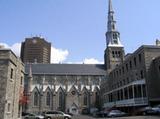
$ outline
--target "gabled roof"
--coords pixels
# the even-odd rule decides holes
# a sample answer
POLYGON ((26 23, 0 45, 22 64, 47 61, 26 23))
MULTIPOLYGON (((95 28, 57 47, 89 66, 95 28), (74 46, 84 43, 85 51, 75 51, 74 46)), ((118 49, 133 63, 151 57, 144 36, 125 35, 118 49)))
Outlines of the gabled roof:
MULTIPOLYGON (((61 75, 106 75, 105 65, 103 64, 31 64, 32 70, 32 74, 44 74, 61 75)), ((29 68, 30 64, 26 64, 25 67, 25 71, 27 75, 29 72, 29 68)))

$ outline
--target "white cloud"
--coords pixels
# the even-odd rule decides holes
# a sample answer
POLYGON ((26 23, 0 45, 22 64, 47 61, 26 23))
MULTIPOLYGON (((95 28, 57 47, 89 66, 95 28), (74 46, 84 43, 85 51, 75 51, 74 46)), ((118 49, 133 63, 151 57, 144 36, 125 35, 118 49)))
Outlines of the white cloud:
POLYGON ((85 58, 83 62, 85 64, 103 64, 103 62, 96 60, 98 59, 92 58, 85 58))
MULTIPOLYGON (((51 47, 51 63, 59 63, 65 61, 69 53, 68 50, 56 49, 58 48, 51 47)), ((18 56, 20 56, 21 44, 22 43, 16 43, 10 46, 8 44, 4 43, 0 43, 0 45, 4 46, 5 48, 9 48, 10 49, 18 56)))
POLYGON ((51 47, 51 63, 60 63, 66 60, 68 55, 69 55, 69 54, 68 50, 57 49, 53 47, 51 47))
POLYGON ((10 46, 8 44, 4 43, 0 43, 0 45, 4 46, 5 48, 9 48, 10 49, 18 56, 20 56, 21 43, 16 43, 10 46))
MULTIPOLYGON (((51 49, 51 63, 60 63, 64 62, 67 58, 69 54, 68 50, 59 49, 52 46, 51 49)), ((20 56, 21 44, 22 43, 16 43, 10 46, 8 44, 4 43, 0 43, 0 45, 2 45, 6 48, 8 48, 12 50, 17 56, 20 56)), ((70 64, 84 64, 82 63, 87 64, 103 64, 103 62, 96 60, 98 59, 92 58, 86 58, 82 61, 76 62, 67 62, 70 64)))

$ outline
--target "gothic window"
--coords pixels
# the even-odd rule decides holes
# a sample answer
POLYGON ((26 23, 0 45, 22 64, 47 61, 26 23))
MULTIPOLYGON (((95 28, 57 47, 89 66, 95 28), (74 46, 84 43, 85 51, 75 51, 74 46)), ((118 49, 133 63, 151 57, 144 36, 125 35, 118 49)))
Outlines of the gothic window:
POLYGON ((112 20, 113 22, 113 16, 111 16, 112 20))
POLYGON ((115 56, 115 52, 113 50, 112 53, 113 59, 115 56))
POLYGON ((51 96, 49 92, 47 92, 46 99, 46 105, 49 106, 51 101, 51 96))
POLYGON ((34 94, 34 106, 38 106, 38 93, 36 91, 34 94))
POLYGON ((118 41, 117 40, 113 40, 114 44, 118 44, 118 41))
POLYGON ((113 35, 113 39, 117 39, 117 34, 115 32, 113 35))
POLYGON ((62 108, 63 104, 63 95, 61 91, 59 94, 59 107, 62 108))
POLYGON ((97 91, 95 94, 95 101, 97 107, 99 104, 99 96, 97 91))
POLYGON ((114 31, 115 29, 115 25, 113 23, 112 28, 114 31))
POLYGON ((88 101, 87 94, 85 91, 84 96, 84 100, 83 101, 84 105, 87 105, 87 99, 88 101))

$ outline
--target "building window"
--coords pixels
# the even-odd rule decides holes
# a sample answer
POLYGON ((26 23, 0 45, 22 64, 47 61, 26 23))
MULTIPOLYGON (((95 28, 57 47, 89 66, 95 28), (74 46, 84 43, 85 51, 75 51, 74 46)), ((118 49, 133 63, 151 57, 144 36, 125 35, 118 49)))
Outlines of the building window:
MULTIPOLYGON (((112 28, 114 31, 115 29, 115 25, 113 23, 112 28)), ((112 18, 113 20, 113 17, 112 18)))
POLYGON ((117 40, 113 40, 114 44, 118 44, 118 41, 117 40))
POLYGON ((142 69, 140 72, 141 79, 145 78, 144 77, 144 73, 142 69))
POLYGON ((97 108, 99 105, 99 95, 97 91, 95 94, 95 104, 97 108))
POLYGON ((132 99, 133 97, 133 93, 132 86, 130 86, 129 89, 129 99, 132 99))
POLYGON ((128 64, 126 64, 126 69, 128 73, 128 64))
MULTIPOLYGON (((113 33, 113 39, 118 39, 116 38, 118 37, 116 33, 113 33)), ((116 41, 117 41, 118 40, 116 40, 116 41)))
POLYGON ((146 86, 144 85, 142 85, 143 95, 143 97, 146 97, 147 96, 146 91, 146 86))
POLYGON ((51 96, 49 92, 47 92, 46 99, 46 105, 49 106, 50 106, 51 98, 51 96))
POLYGON ((23 77, 21 77, 21 85, 23 85, 23 77))
POLYGON ((115 58, 115 52, 113 50, 112 53, 113 58, 115 58))
POLYGON ((38 93, 36 91, 34 94, 34 106, 38 106, 38 93))
POLYGON ((118 57, 122 56, 121 55, 121 52, 119 50, 118 52, 118 57))
POLYGON ((87 93, 85 91, 84 96, 84 100, 83 101, 84 105, 87 105, 87 99, 88 101, 87 97, 87 93))
POLYGON ((128 99, 128 88, 126 88, 125 87, 124 92, 125 99, 128 99))
POLYGON ((116 71, 117 75, 117 78, 119 76, 118 73, 118 71, 116 71))
POLYGON ((122 67, 122 71, 124 75, 124 67, 122 67))
POLYGON ((7 111, 10 112, 11 112, 11 105, 12 104, 8 103, 7 111))
POLYGON ((130 82, 128 77, 127 76, 127 81, 125 82, 129 83, 130 82))
POLYGON ((60 111, 62 109, 63 103, 63 96, 61 91, 59 94, 59 105, 60 111))
POLYGON ((11 68, 11 71, 10 78, 13 79, 13 68, 11 68))
POLYGON ((120 99, 123 100, 124 99, 123 96, 123 90, 121 88, 120 93, 120 99))
POLYGON ((142 57, 141 59, 141 54, 137 55, 139 56, 139 61, 141 64, 142 57))
POLYGON ((121 69, 119 69, 119 73, 121 76, 121 69))
POLYGON ((130 63, 130 69, 132 69, 132 61, 130 61, 129 65, 130 63))
POLYGON ((134 57, 134 62, 135 68, 137 64, 136 60, 136 57, 134 57))

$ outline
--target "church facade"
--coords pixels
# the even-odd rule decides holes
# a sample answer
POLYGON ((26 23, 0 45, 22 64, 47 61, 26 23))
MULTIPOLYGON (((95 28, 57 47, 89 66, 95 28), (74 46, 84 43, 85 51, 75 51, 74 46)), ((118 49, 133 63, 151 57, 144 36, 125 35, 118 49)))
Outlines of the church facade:
POLYGON ((39 113, 46 111, 53 110, 59 110, 70 113, 75 114, 84 113, 88 113, 89 109, 94 108, 99 108, 100 106, 100 82, 106 78, 106 73, 104 65, 98 65, 76 64, 26 64, 25 69, 26 74, 25 79, 25 89, 28 89, 25 93, 28 97, 26 106, 24 106, 24 111, 26 112, 39 113))

